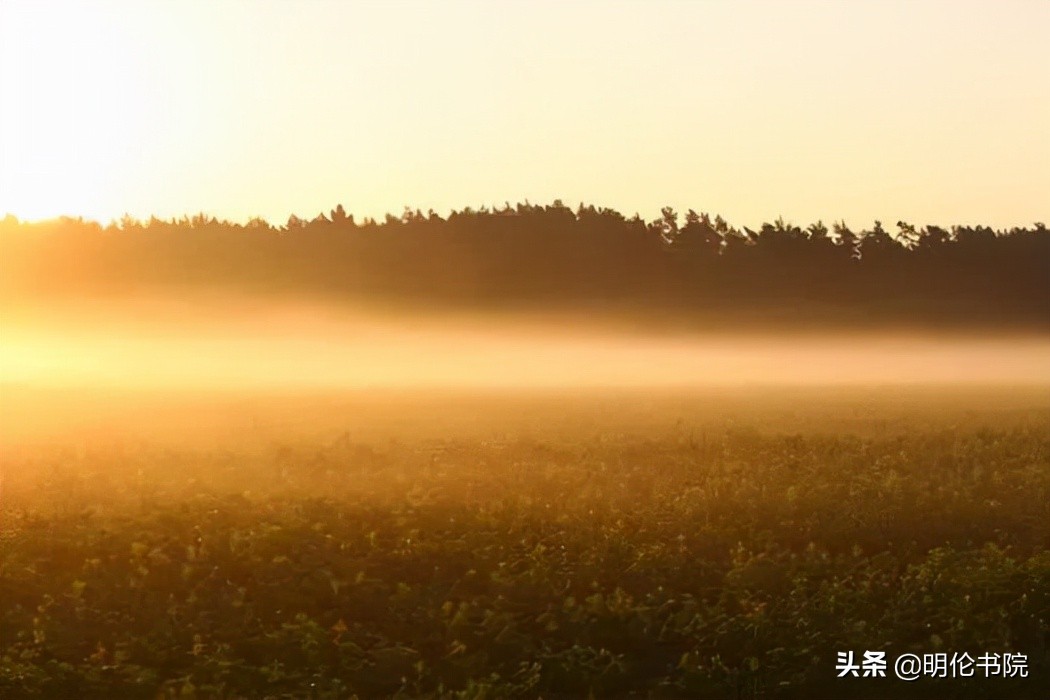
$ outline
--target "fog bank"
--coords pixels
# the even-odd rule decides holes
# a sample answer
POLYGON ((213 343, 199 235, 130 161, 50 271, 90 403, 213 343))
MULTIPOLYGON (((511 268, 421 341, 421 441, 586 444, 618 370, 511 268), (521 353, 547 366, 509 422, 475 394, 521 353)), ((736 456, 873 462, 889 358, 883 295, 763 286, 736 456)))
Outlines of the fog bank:
POLYGON ((382 387, 658 387, 765 384, 818 385, 892 383, 1050 383, 1050 338, 1041 335, 983 336, 906 332, 832 332, 794 333, 751 331, 638 330, 602 325, 587 317, 530 317, 486 315, 412 315, 301 304, 263 305, 213 299, 153 300, 114 304, 84 302, 44 308, 5 308, 0 319, 0 382, 22 385, 162 389, 328 389, 382 387))

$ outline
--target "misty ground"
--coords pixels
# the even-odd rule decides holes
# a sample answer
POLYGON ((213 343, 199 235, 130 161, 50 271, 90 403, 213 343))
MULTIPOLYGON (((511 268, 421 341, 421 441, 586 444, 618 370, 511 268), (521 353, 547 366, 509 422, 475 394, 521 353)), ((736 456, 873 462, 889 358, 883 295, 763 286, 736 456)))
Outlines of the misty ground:
POLYGON ((353 306, 199 295, 4 302, 0 348, 0 693, 5 697, 714 697, 1042 697, 1050 636, 1050 339, 1039 333, 921 331, 914 328, 673 323, 613 314, 503 313, 353 306), (1029 658, 1030 678, 849 681, 835 678, 836 651, 1023 653, 1029 658))
POLYGON ((0 382, 26 386, 91 386, 120 389, 232 391, 377 388, 698 387, 738 385, 995 384, 1050 383, 1050 336, 1037 332, 933 331, 907 327, 794 326, 678 323, 654 317, 645 322, 628 315, 561 313, 505 314, 310 303, 288 299, 279 301, 199 294, 176 297, 147 296, 4 304, 0 309, 4 335, 0 348, 0 382))
POLYGON ((50 387, 3 387, 2 526, 0 690, 5 697, 714 697, 1039 697, 1046 686, 1050 577, 1050 393, 1046 385, 998 386, 933 384, 506 389, 497 387, 339 390, 50 387), (1026 653, 1031 671, 1026 679, 837 679, 834 654, 844 651, 1026 653))

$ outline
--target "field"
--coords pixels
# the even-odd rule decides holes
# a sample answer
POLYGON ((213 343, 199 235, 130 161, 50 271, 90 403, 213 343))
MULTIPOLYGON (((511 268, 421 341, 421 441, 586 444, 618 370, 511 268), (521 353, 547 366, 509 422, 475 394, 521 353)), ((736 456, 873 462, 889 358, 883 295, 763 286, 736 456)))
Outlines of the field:
POLYGON ((10 389, 4 413, 0 548, 0 695, 6 698, 692 697, 715 698, 1043 698, 1050 685, 1050 399, 1046 388, 725 389, 691 393, 475 394, 193 397, 178 405, 137 397, 35 397, 10 389), (1025 653, 1028 677, 897 680, 891 659, 903 653, 1025 653), (837 678, 836 654, 884 649, 891 663, 887 678, 837 678))

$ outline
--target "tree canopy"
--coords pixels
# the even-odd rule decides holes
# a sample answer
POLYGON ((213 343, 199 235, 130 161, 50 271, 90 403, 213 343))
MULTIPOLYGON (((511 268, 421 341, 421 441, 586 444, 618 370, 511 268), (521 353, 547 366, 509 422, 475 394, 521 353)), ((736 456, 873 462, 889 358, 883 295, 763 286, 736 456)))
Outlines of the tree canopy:
POLYGON ((891 232, 876 220, 870 229, 854 230, 844 222, 801 226, 779 219, 754 230, 732 226, 721 217, 690 209, 683 215, 666 206, 654 221, 583 203, 574 210, 558 200, 546 205, 524 203, 451 212, 448 216, 406 208, 401 216, 357 220, 340 205, 309 220, 293 216, 281 227, 257 218, 240 225, 201 214, 176 220, 124 218, 107 226, 73 217, 28 224, 10 216, 0 221, 4 296, 134 292, 174 286, 235 291, 463 307, 630 310, 643 314, 739 321, 779 319, 791 323, 940 323, 965 326, 1008 325, 1050 329, 1050 235, 1043 223, 1002 231, 983 226, 917 226, 899 220, 891 232))

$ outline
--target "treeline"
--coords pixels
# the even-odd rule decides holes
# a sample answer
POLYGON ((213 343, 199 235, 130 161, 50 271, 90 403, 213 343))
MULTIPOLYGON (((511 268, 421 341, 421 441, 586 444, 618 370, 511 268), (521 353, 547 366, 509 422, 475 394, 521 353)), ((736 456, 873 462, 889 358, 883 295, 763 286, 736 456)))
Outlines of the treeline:
POLYGON ((109 225, 69 218, 29 224, 10 217, 0 221, 4 286, 7 294, 119 293, 174 286, 460 307, 630 310, 655 317, 817 323, 874 322, 1050 328, 1050 237, 1044 224, 1004 231, 981 226, 920 227, 899 221, 891 232, 876 221, 870 229, 854 230, 841 221, 829 227, 819 222, 804 228, 778 219, 755 231, 691 210, 682 216, 668 207, 653 222, 582 203, 575 211, 558 201, 548 205, 523 204, 457 211, 446 217, 407 208, 401 217, 357 221, 340 206, 309 221, 293 216, 281 227, 256 218, 242 225, 200 215, 179 220, 123 220, 109 225))

